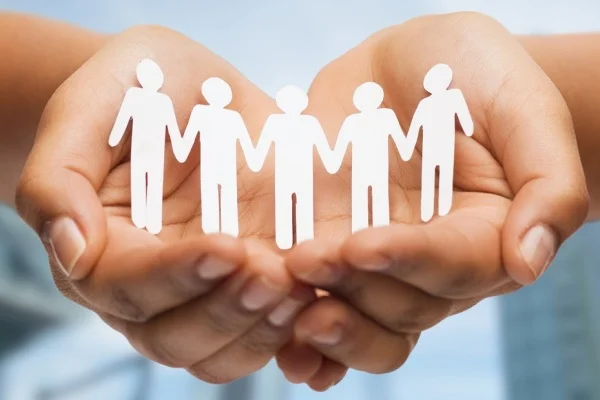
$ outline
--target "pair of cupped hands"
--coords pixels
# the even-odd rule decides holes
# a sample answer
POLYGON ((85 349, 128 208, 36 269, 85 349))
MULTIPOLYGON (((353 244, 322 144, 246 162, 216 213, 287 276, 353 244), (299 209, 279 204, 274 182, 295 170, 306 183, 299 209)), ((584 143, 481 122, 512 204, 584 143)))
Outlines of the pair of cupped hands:
POLYGON ((381 31, 322 69, 310 87, 307 113, 318 117, 332 145, 344 119, 356 111, 352 103, 354 89, 368 80, 381 84, 386 94, 384 106, 393 109, 406 132, 418 102, 424 98, 423 77, 437 63, 447 63, 455 70, 452 86, 462 90, 476 126, 472 139, 457 133, 453 208, 450 214, 423 225, 420 221, 420 147, 410 162, 404 162, 390 145, 390 199, 392 226, 351 233, 351 167, 348 155, 339 174, 329 175, 315 158, 315 240, 281 253, 274 244, 274 165, 271 157, 259 174, 249 171, 242 157, 238 157, 240 238, 202 234, 199 193, 199 152, 194 150, 185 165, 176 161, 168 144, 166 157, 163 230, 157 237, 134 227, 130 220, 129 139, 115 148, 108 147, 108 135, 127 89, 137 84, 134 71, 140 59, 151 58, 161 66, 166 76, 162 91, 172 98, 179 122, 185 126, 192 107, 202 102, 200 86, 206 79, 217 76, 231 84, 235 98, 229 107, 241 113, 255 142, 268 115, 280 112, 273 100, 230 65, 201 45, 173 31, 158 27, 135 27, 113 38, 59 88, 47 105, 18 192, 18 211, 40 234, 49 252, 56 284, 66 296, 99 314, 108 324, 125 335, 138 351, 161 364, 183 368, 201 380, 223 384, 257 371, 274 357, 290 382, 307 384, 315 390, 325 390, 342 380, 348 368, 382 374, 402 366, 424 330, 488 297, 510 292, 534 281, 544 272, 562 242, 583 223, 588 211, 588 197, 569 110, 557 88, 511 34, 492 18, 472 13, 420 17, 381 31))

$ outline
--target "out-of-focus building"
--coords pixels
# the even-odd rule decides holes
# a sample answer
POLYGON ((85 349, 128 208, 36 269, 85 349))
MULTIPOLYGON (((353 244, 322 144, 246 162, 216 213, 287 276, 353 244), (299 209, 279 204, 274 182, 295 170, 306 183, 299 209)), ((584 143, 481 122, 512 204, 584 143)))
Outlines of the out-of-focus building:
POLYGON ((535 285, 520 290, 501 299, 501 310, 504 364, 508 400, 600 400, 600 224, 589 224, 584 227, 565 244, 550 268, 535 285))
POLYGON ((13 349, 27 341, 31 336, 72 317, 77 311, 71 304, 60 296, 51 279, 47 265, 47 258, 44 250, 36 236, 18 217, 13 210, 0 204, 0 355, 13 349))

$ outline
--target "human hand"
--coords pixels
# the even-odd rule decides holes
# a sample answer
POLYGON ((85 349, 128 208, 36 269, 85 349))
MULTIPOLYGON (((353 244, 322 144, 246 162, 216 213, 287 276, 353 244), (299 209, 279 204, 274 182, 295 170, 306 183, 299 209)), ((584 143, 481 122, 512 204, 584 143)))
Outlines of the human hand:
POLYGON ((201 101, 201 85, 208 77, 219 76, 233 87, 233 101, 229 108, 240 111, 250 131, 255 134, 275 108, 274 102, 231 66, 200 45, 174 32, 159 27, 136 27, 112 39, 59 88, 48 104, 39 127, 36 143, 24 169, 17 201, 20 213, 43 238, 50 256, 53 275, 58 287, 66 296, 98 313, 107 323, 124 334, 141 353, 162 364, 183 368, 203 380, 216 383, 228 382, 255 371, 267 363, 292 334, 290 321, 296 312, 315 297, 312 290, 294 283, 284 266, 283 258, 271 250, 273 240, 272 165, 268 160, 261 174, 252 174, 244 167, 243 157, 239 157, 240 239, 202 235, 199 193, 199 153, 197 144, 186 164, 176 162, 169 143, 165 149, 164 226, 158 237, 136 228, 131 222, 130 173, 130 132, 114 149, 108 145, 108 137, 127 89, 137 85, 135 74, 137 64, 146 57, 156 61, 164 71, 165 81, 162 91, 172 98, 181 127, 186 123, 193 106, 201 101))
POLYGON ((471 139, 457 129, 453 207, 449 215, 421 225, 420 214, 421 178, 420 143, 410 162, 402 162, 394 147, 390 149, 390 227, 365 230, 350 236, 350 157, 346 157, 341 172, 332 178, 323 173, 316 179, 316 237, 323 239, 293 248, 286 261, 290 270, 298 279, 331 292, 302 312, 295 326, 295 341, 280 352, 278 361, 291 381, 305 382, 320 391, 343 378, 344 366, 374 373, 390 372, 403 364, 417 341, 420 333, 448 316, 467 309, 484 298, 510 292, 535 281, 545 270, 561 244, 584 222, 588 208, 588 197, 569 110, 555 86, 509 32, 491 18, 470 12, 418 18, 380 32, 323 69, 312 84, 310 111, 320 120, 333 143, 344 118, 355 112, 352 92, 365 81, 375 81, 385 89, 384 106, 394 109, 406 133, 419 101, 426 96, 422 80, 429 69, 440 62, 450 65, 454 72, 452 87, 462 89, 475 124, 475 133, 471 139), (307 344, 324 356, 322 367, 314 369, 319 355, 307 349, 307 344), (304 357, 306 363, 288 360, 304 357))

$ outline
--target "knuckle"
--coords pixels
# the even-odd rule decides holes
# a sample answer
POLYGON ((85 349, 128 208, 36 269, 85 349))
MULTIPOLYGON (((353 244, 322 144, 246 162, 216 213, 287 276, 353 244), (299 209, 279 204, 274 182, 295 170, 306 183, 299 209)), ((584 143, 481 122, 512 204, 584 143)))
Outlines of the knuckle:
POLYGON ((202 361, 186 369, 187 372, 198 379, 204 382, 211 384, 226 384, 231 383, 238 379, 238 377, 227 376, 218 374, 216 374, 208 369, 202 361))
POLYGON ((466 268, 448 277, 446 281, 437 291, 437 294, 442 297, 449 298, 453 298, 457 296, 462 297, 474 288, 480 288, 485 280, 485 274, 482 270, 482 268, 466 268))
MULTIPOLYGON (((240 340, 245 349, 255 356, 263 356, 268 355, 269 357, 275 354, 284 343, 286 338, 282 333, 265 325, 265 326, 251 331, 240 340)), ((267 358, 264 363, 268 362, 267 358)))
POLYGON ((210 327, 210 329, 218 335, 224 335, 228 336, 234 333, 243 332, 250 327, 250 323, 235 311, 231 312, 220 307, 215 307, 215 305, 210 305, 206 307, 206 320, 210 327))
POLYGON ((147 347, 153 357, 155 361, 166 366, 177 368, 183 366, 180 358, 176 355, 174 350, 167 344, 166 340, 162 340, 160 335, 153 339, 155 340, 150 340, 147 345, 147 347))
POLYGON ((406 309, 399 314, 388 324, 388 328, 395 333, 419 333, 434 326, 444 319, 449 316, 452 311, 453 302, 448 300, 441 300, 433 307, 424 308, 419 306, 406 309))
POLYGON ((439 283, 433 286, 428 292, 435 297, 450 300, 456 300, 470 297, 475 294, 484 291, 492 290, 501 281, 505 278, 505 272, 500 265, 493 264, 481 265, 474 264, 462 265, 455 271, 439 281, 439 283))
POLYGON ((189 299, 201 294, 205 285, 202 285, 203 282, 199 282, 199 279, 196 279, 195 276, 191 277, 188 276, 182 277, 182 275, 177 273, 169 273, 165 275, 164 284, 164 289, 168 292, 170 297, 183 300, 189 299))
POLYGON ((119 316, 121 318, 131 322, 142 323, 147 322, 151 316, 146 313, 141 306, 136 303, 128 293, 126 290, 118 286, 115 286, 111 289, 112 293, 110 304, 110 309, 113 315, 119 316))
POLYGON ((160 364, 174 368, 180 368, 184 366, 180 359, 176 356, 175 352, 167 342, 162 338, 160 334, 152 334, 152 330, 142 324, 125 321, 121 321, 121 332, 126 336, 132 347, 148 358, 160 364))
POLYGON ((400 262, 393 260, 391 265, 387 274, 394 278, 402 281, 413 276, 421 271, 425 266, 423 262, 419 260, 409 260, 400 262))

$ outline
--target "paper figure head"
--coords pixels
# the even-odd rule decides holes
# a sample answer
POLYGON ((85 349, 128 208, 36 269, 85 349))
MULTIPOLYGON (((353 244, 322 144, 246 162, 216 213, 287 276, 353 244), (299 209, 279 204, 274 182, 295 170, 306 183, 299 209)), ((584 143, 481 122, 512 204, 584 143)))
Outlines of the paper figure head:
POLYGON ((299 115, 308 107, 308 97, 305 91, 294 85, 288 85, 278 91, 276 98, 277 105, 285 114, 294 114, 299 115))
POLYGON ((358 110, 362 112, 371 111, 375 110, 379 108, 383 102, 384 96, 384 92, 382 87, 376 83, 372 82, 366 82, 358 87, 354 92, 353 101, 355 106, 358 110))
POLYGON ((205 99, 209 105, 221 108, 223 108, 230 104, 232 100, 232 90, 230 86, 221 78, 214 77, 210 78, 203 83, 201 91, 205 99))
POLYGON ((137 78, 142 88, 153 91, 158 91, 162 86, 164 82, 164 76, 162 71, 158 65, 153 61, 149 59, 143 59, 138 65, 136 70, 137 74, 137 78))
POLYGON ((425 77, 424 82, 424 86, 425 90, 431 94, 433 94, 447 90, 449 87, 453 77, 453 73, 451 68, 445 64, 437 64, 429 70, 425 77))

